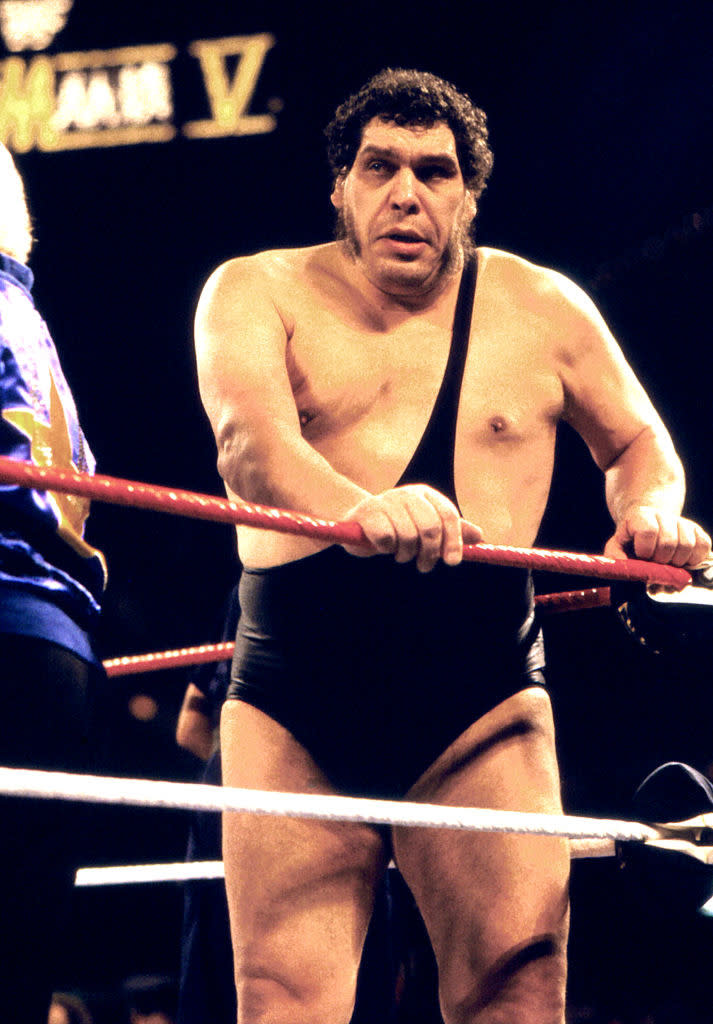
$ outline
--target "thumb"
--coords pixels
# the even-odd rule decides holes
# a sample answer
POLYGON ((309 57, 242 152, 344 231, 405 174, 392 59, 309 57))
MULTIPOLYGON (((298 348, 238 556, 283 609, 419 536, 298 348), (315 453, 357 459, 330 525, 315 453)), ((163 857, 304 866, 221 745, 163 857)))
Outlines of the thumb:
POLYGON ((607 542, 604 548, 604 556, 615 559, 627 559, 630 557, 620 540, 617 534, 614 534, 607 542))
POLYGON ((462 537, 464 544, 476 544, 483 540, 483 533, 482 529, 466 520, 461 521, 462 537))

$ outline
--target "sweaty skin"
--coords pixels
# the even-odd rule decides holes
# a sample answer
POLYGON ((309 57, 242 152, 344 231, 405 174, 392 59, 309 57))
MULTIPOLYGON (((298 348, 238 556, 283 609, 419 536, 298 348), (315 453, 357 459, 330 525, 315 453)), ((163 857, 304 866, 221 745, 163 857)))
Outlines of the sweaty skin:
MULTIPOLYGON (((234 496, 341 519, 368 493, 377 495, 393 487, 407 465, 430 415, 447 359, 457 280, 450 281, 426 310, 374 309, 352 285, 355 269, 337 243, 312 248, 266 253, 229 263, 210 281, 199 316, 205 339, 198 354, 210 377, 202 390, 207 409, 216 424, 221 470, 234 496), (222 343, 227 329, 237 342, 234 350, 222 343), (249 326, 250 345, 240 344, 249 326)), ((632 474, 625 463, 653 454, 660 464, 645 485, 645 505, 653 505, 660 494, 677 514, 683 492, 680 469, 667 432, 593 306, 579 289, 560 275, 498 250, 480 248, 472 332, 462 388, 455 457, 455 478, 459 506, 465 518, 478 525, 488 543, 528 546, 534 541, 547 499, 552 474, 556 424, 564 417, 582 434, 600 468, 610 471, 613 512, 617 507, 617 475, 625 487, 632 474)), ((240 527, 239 548, 245 565, 266 566, 288 561, 318 548, 312 541, 240 527)))
MULTIPOLYGON (((465 232, 476 210, 459 170, 452 132, 443 123, 418 131, 375 120, 367 124, 353 168, 337 180, 331 199, 347 229, 347 242, 268 253, 229 261, 217 270, 204 289, 195 321, 201 394, 216 434, 221 472, 232 495, 332 518, 344 518, 369 495, 388 493, 406 466, 430 414, 446 363, 465 232)), ((683 473, 668 434, 594 305, 572 282, 557 273, 497 250, 481 248, 469 355, 463 383, 455 457, 456 490, 461 511, 493 543, 532 544, 543 512, 551 480, 556 422, 565 417, 582 436, 607 478, 607 498, 619 532, 608 553, 623 556, 623 543, 631 539, 638 555, 682 565, 702 560, 709 544, 706 534, 680 515, 684 492, 683 473)), ((408 509, 419 536, 403 539, 402 495, 391 495, 379 509, 370 501, 356 515, 379 546, 404 558, 419 554, 427 569, 443 551, 457 561, 461 539, 452 511, 439 506, 440 523, 433 527, 431 508, 408 509), (432 543, 423 530, 433 528, 438 536, 432 543)), ((266 566, 288 561, 316 548, 303 540, 240 529, 240 553, 245 565, 266 566)))
MULTIPOLYGON (((332 196, 345 237, 337 242, 234 259, 219 267, 206 284, 196 315, 196 342, 201 395, 216 436, 219 468, 232 497, 360 523, 373 548, 429 571, 439 559, 457 564, 464 540, 530 546, 535 538, 550 489, 557 422, 565 419, 580 433, 605 477, 608 504, 616 527, 606 552, 621 558, 631 546, 639 557, 693 566, 709 553, 710 540, 700 527, 681 516, 684 476, 668 433, 589 298, 564 276, 493 248, 480 248, 470 341, 460 397, 454 459, 457 505, 425 484, 396 485, 420 441, 444 375, 467 236, 476 205, 463 180, 452 133, 444 123, 417 129, 375 119, 366 124, 354 164, 337 178, 332 196)), ((352 1014, 356 976, 376 886, 391 853, 379 833, 369 827, 226 815, 224 846, 240 1024, 347 1024, 352 1014)), ((419 905, 438 960, 441 1007, 446 1024, 563 1024, 566 969, 568 846, 564 840, 397 829, 392 837, 394 857, 419 905)), ((406 798, 439 803, 554 813, 562 811, 551 710, 545 690, 533 685, 501 701, 464 731, 419 778, 406 798)), ((298 792, 335 792, 311 755, 279 722, 243 700, 228 700, 221 723, 224 778, 228 785, 298 792)), ((239 552, 246 567, 265 568, 296 560, 324 546, 310 540, 240 527, 239 552)))

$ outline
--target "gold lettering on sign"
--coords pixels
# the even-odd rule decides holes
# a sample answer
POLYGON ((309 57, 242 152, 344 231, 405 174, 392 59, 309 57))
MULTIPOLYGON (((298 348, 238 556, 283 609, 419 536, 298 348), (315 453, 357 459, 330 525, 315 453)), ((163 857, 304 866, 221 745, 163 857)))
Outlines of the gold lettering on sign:
POLYGON ((31 49, 37 51, 47 48, 65 24, 74 0, 7 0, 0 0, 0 30, 9 51, 16 52, 31 49))
POLYGON ((169 65, 176 55, 176 49, 167 43, 99 51, 64 53, 54 58, 58 84, 55 107, 52 122, 59 136, 55 149, 72 149, 167 141, 174 137, 172 90, 169 65))
POLYGON ((0 63, 0 140, 17 153, 24 153, 36 146, 41 149, 54 149, 56 141, 56 133, 51 124, 55 103, 55 75, 52 59, 45 56, 36 56, 27 63, 20 57, 11 57, 0 63))
MULTIPOLYGON (((19 154, 34 149, 52 151, 169 141, 176 136, 171 65, 178 51, 169 43, 98 50, 26 57, 12 56, 0 61, 0 141, 19 154)), ((273 131, 278 123, 273 113, 256 114, 250 110, 265 59, 276 40, 270 33, 192 42, 190 52, 199 62, 212 117, 190 122, 182 128, 185 135, 192 138, 212 138, 263 134, 273 131)))
POLYGON ((266 56, 276 41, 269 32, 248 36, 237 36, 207 41, 197 41, 191 44, 189 52, 199 60, 212 115, 210 119, 188 122, 183 128, 184 135, 193 138, 205 138, 269 133, 276 128, 276 118, 271 114, 258 114, 248 113, 266 56), (238 57, 236 70, 230 75, 228 59, 238 57))

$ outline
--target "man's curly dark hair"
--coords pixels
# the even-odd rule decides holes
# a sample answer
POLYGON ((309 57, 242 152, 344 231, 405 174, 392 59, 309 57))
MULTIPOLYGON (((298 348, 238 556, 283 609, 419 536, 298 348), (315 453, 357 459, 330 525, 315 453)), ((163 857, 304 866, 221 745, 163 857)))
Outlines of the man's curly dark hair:
POLYGON ((492 169, 493 157, 488 142, 486 115, 463 93, 450 83, 433 74, 416 70, 387 68, 372 77, 365 85, 338 107, 332 120, 325 130, 328 157, 335 181, 340 174, 347 173, 355 159, 365 125, 375 117, 401 125, 430 127, 439 120, 447 123, 454 135, 460 167, 466 186, 477 200, 483 190, 492 169))

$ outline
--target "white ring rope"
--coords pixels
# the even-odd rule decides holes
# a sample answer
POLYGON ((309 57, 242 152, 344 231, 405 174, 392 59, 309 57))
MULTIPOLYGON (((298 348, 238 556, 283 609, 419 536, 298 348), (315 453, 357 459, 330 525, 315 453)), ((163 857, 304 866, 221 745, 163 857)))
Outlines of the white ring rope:
POLYGON ((79 868, 76 873, 75 887, 89 887, 141 883, 174 882, 220 879, 224 879, 224 866, 222 861, 203 861, 92 867, 79 868))
POLYGON ((412 827, 433 827, 474 831, 582 838, 647 841, 661 838, 661 830, 640 823, 549 814, 433 805, 412 802, 315 794, 273 792, 198 784, 86 775, 0 767, 0 792, 14 796, 63 799, 90 802, 209 811, 237 811, 300 818, 412 827))
MULTIPOLYGON (((83 867, 76 871, 75 887, 97 887, 114 885, 171 882, 181 882, 199 880, 222 880, 225 876, 223 860, 205 860, 164 863, 83 867)), ((570 843, 570 854, 572 858, 596 858, 616 856, 616 843, 612 840, 572 839, 570 843)))
MULTIPOLYGON (((99 887, 132 884, 148 884, 211 880, 225 880, 224 861, 212 860, 130 865, 96 866, 77 869, 75 880, 75 887, 99 887)), ((611 858, 617 856, 616 841, 607 839, 571 839, 569 845, 571 859, 611 858)), ((692 856, 706 864, 712 864, 711 848, 698 848, 687 842, 679 842, 675 840, 663 840, 652 844, 657 847, 692 856)), ((713 916, 713 897, 706 912, 713 916)), ((389 868, 397 870, 392 862, 389 868)))

